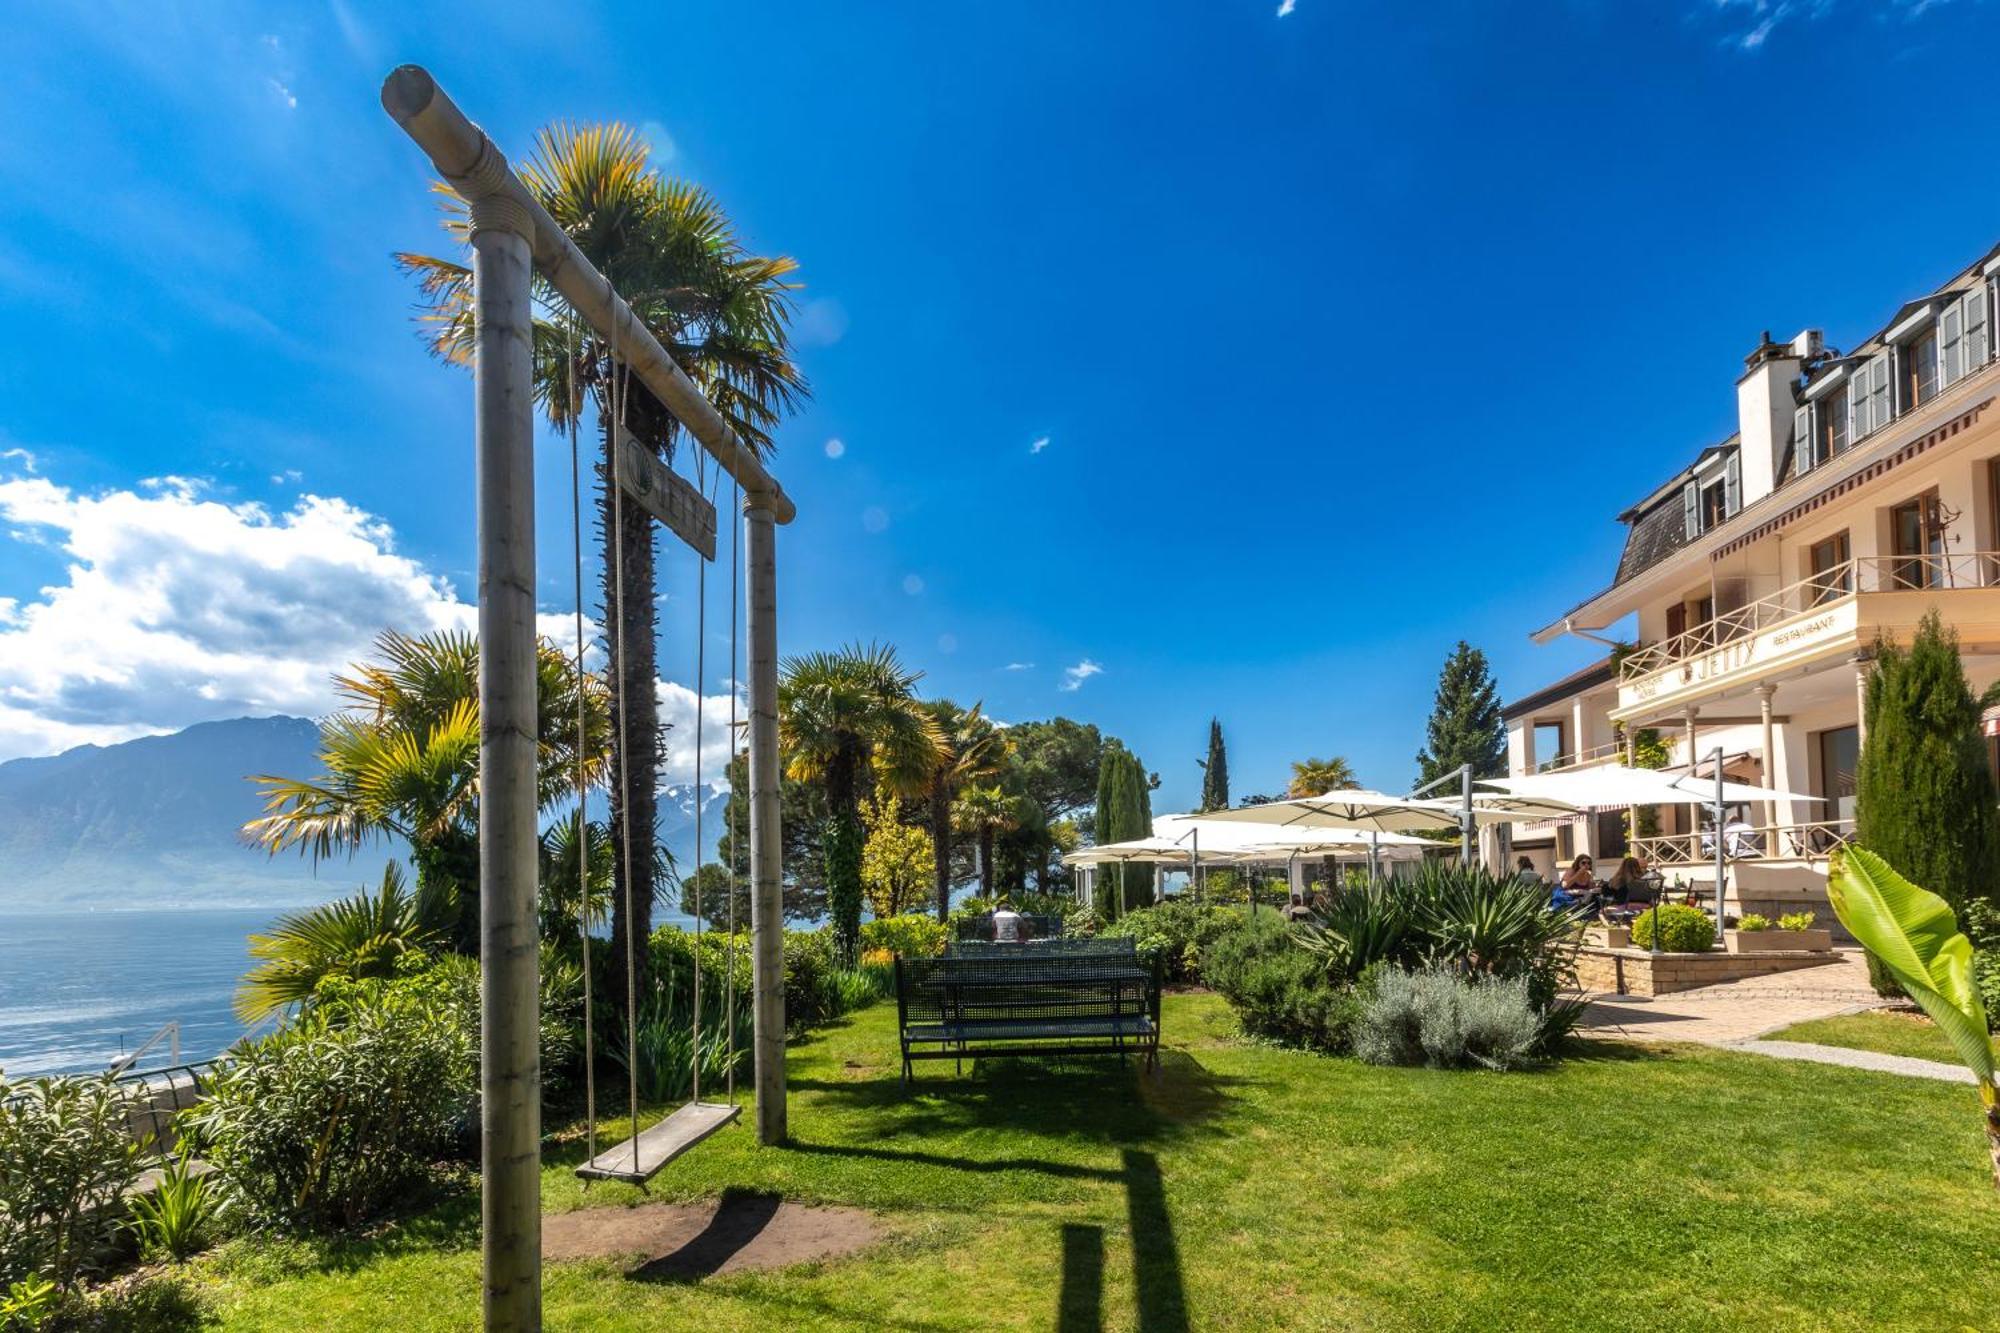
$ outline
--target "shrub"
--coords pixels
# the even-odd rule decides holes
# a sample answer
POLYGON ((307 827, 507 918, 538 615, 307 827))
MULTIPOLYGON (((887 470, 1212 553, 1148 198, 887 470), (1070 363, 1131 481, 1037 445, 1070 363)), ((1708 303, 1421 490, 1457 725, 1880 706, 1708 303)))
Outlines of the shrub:
POLYGON ((1297 944, 1290 929, 1274 914, 1261 914, 1254 923, 1247 920, 1215 937, 1201 958, 1204 978, 1231 1003, 1244 1032, 1286 1044, 1330 1053, 1346 1051, 1360 1004, 1350 990, 1328 985, 1321 962, 1297 944))
POLYGON ((1540 1040, 1541 1021, 1530 1003, 1526 979, 1460 975, 1435 969, 1412 972, 1386 967, 1377 971, 1361 990, 1360 1009, 1353 1035, 1354 1052, 1366 1062, 1384 1065, 1424 1064, 1444 1068, 1476 1065, 1501 1071, 1526 1065, 1540 1040))
POLYGON ((1429 862, 1396 890, 1413 901, 1411 912, 1424 961, 1499 976, 1515 976, 1534 968, 1549 950, 1574 935, 1582 912, 1553 908, 1546 888, 1513 875, 1496 874, 1481 867, 1429 862))
POLYGON ((1771 919, 1763 915, 1755 913, 1744 913, 1738 920, 1737 929, 1743 932, 1756 933, 1768 931, 1773 929, 1773 923, 1771 919))
POLYGON ((1349 983, 1374 963, 1403 959, 1416 943, 1405 898, 1383 881, 1355 880, 1328 890, 1310 919, 1297 931, 1300 946, 1317 961, 1330 983, 1349 983))
POLYGON ((184 1261, 203 1247, 214 1219, 218 1200, 207 1175, 189 1173, 190 1159, 184 1152, 166 1167, 152 1190, 133 1198, 131 1226, 145 1250, 165 1255, 176 1262, 184 1261))
POLYGON ((1064 928, 1067 935, 1078 937, 1094 937, 1104 929, 1105 924, 1104 917, 1092 906, 1078 906, 1072 908, 1064 919, 1064 928))
POLYGON ((919 958, 937 956, 945 950, 949 934, 948 927, 931 916, 916 914, 906 914, 872 920, 861 926, 861 942, 864 953, 885 952, 896 957, 919 958))
POLYGON ((1779 929, 1792 932, 1811 930, 1816 920, 1816 914, 1810 910, 1781 915, 1778 922, 1779 929))
POLYGON ((1163 964, 1166 981, 1176 983, 1200 981, 1202 951, 1220 935, 1246 919, 1242 912, 1228 908, 1207 906, 1185 901, 1172 901, 1151 907, 1133 909, 1098 933, 1105 937, 1133 937, 1139 957, 1149 965, 1157 959, 1163 964))
POLYGON ((0 1291, 0 1333, 14 1333, 17 1329, 26 1333, 41 1328, 57 1308, 59 1290, 54 1283, 42 1278, 30 1277, 13 1282, 0 1291))
POLYGON ((117 1232, 122 1218, 117 1203, 140 1172, 140 1148, 131 1135, 131 1096, 111 1079, 102 1076, 44 1078, 0 1087, 0 1285, 39 1277, 67 1290, 96 1264, 117 1232))
POLYGON ((1707 952, 1714 945, 1715 929, 1713 919, 1701 909, 1683 904, 1661 904, 1656 909, 1643 912, 1633 919, 1632 938, 1635 947, 1645 949, 1652 948, 1657 911, 1660 947, 1667 952, 1707 952))
POLYGON ((253 1224, 300 1229, 351 1227, 380 1212, 422 1179, 430 1165, 466 1141, 476 1100, 475 1042, 445 977, 422 976, 394 981, 348 982, 331 991, 324 987, 305 1014, 267 1038, 247 1043, 215 1074, 207 1100, 188 1116, 206 1158, 216 1166, 232 1196, 253 1224))

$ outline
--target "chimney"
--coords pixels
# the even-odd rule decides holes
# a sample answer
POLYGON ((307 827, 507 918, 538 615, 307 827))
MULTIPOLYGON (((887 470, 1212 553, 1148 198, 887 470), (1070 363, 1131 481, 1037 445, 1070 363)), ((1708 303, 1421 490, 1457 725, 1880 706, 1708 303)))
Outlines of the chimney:
POLYGON ((1740 503, 1746 507, 1770 493, 1774 488, 1792 434, 1796 386, 1803 360, 1799 344, 1810 336, 1805 333, 1790 343, 1774 343, 1767 329, 1753 352, 1745 360, 1747 369, 1737 384, 1740 444, 1740 503))

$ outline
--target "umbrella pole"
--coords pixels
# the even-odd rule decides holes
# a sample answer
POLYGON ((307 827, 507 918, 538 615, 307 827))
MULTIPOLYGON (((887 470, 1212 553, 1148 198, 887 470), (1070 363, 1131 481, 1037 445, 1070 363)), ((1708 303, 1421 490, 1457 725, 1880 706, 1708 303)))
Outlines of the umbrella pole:
POLYGON ((1474 821, 1472 809, 1472 766, 1467 763, 1460 766, 1461 802, 1461 862, 1470 867, 1473 857, 1474 821))
POLYGON ((1717 943, 1723 943, 1724 907, 1727 859, 1724 830, 1724 749, 1719 746, 1714 750, 1715 776, 1713 824, 1715 833, 1715 869, 1714 902, 1717 943))

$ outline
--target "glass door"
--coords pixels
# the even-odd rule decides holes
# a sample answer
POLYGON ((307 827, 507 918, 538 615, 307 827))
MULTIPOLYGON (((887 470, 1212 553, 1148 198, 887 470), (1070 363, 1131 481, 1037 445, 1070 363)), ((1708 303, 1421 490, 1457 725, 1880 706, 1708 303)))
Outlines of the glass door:
POLYGON ((1817 606, 1836 599, 1852 591, 1852 571, 1850 565, 1849 533, 1843 532, 1809 547, 1810 605, 1817 606))
POLYGON ((1859 754, 1859 734, 1856 725, 1823 731, 1818 734, 1820 795, 1824 797, 1824 819, 1852 821, 1855 811, 1856 776, 1859 754))
POLYGON ((1894 560, 1892 567, 1893 586, 1899 589, 1925 589, 1942 585, 1943 551, 1943 534, 1935 519, 1936 504, 1934 496, 1926 495, 1895 507, 1891 512, 1891 522, 1894 560))

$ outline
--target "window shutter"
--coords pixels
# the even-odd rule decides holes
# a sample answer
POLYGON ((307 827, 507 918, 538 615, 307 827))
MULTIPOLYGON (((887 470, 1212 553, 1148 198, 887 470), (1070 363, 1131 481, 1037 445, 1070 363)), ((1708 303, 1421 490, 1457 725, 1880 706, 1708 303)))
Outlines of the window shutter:
POLYGON ((1724 494, 1724 516, 1733 516, 1740 510, 1741 504, 1740 450, 1729 453, 1725 465, 1724 494))
POLYGON ((1811 410, 1809 406, 1801 406, 1794 411, 1793 444, 1796 474, 1802 474, 1810 470, 1814 463, 1814 442, 1811 426, 1811 410))
POLYGON ((1983 366, 1988 358, 1991 341, 1989 334, 1990 324, 1988 316, 1988 290, 1984 285, 1967 294, 1964 300, 1964 365, 1968 373, 1983 366))
POLYGON ((1669 639, 1677 637, 1686 631, 1686 603, 1675 603, 1667 608, 1666 621, 1666 632, 1669 639))
POLYGON ((1939 320, 1938 359, 1941 386, 1948 386, 1964 375, 1965 367, 1963 333, 1963 318, 1964 308, 1962 300, 1953 302, 1942 311, 1939 320))
POLYGON ((1697 484, 1692 479, 1684 484, 1682 495, 1685 533, 1687 538, 1692 539, 1700 534, 1700 520, 1697 484))
POLYGON ((1876 356, 1870 364, 1869 390, 1871 399, 1870 422, 1870 431, 1884 427, 1892 420, 1894 415, 1890 397, 1891 375, 1890 355, 1886 351, 1876 356))

